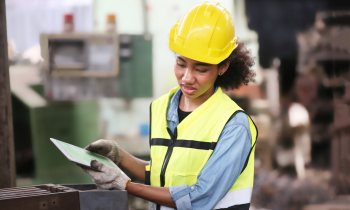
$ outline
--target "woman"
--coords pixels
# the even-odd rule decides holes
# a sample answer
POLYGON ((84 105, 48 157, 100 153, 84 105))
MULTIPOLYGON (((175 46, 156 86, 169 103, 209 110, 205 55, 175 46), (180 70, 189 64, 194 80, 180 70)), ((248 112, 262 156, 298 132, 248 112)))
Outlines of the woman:
POLYGON ((99 171, 83 168, 100 188, 109 189, 113 188, 126 190, 131 194, 150 201, 150 209, 249 209, 253 184, 254 162, 254 147, 257 136, 257 130, 250 117, 246 115, 240 107, 222 92, 221 88, 228 89, 234 89, 253 81, 255 74, 250 68, 254 63, 249 51, 244 47, 243 43, 236 43, 233 21, 229 13, 217 3, 207 2, 193 6, 171 29, 169 40, 169 46, 176 54, 174 70, 179 86, 153 102, 151 106, 150 133, 151 159, 150 163, 136 158, 120 148, 114 141, 100 140, 89 145, 86 149, 108 157, 114 161, 121 169, 126 170, 138 179, 147 183, 143 184, 134 183, 118 168, 113 168, 92 160, 91 165, 99 171))

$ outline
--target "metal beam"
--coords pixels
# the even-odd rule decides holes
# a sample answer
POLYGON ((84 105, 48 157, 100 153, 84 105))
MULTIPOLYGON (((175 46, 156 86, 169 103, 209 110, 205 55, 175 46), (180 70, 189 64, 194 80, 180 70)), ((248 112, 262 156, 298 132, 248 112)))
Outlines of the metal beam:
POLYGON ((8 57, 7 31, 6 22, 6 11, 5 0, 0 0, 0 188, 4 188, 13 187, 16 185, 15 178, 16 178, 14 150, 13 127, 11 102, 9 74, 8 57))

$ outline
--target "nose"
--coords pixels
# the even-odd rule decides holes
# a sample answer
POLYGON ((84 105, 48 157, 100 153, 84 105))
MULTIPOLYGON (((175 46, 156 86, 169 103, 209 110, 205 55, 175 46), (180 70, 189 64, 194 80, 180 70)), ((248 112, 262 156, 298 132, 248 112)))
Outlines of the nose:
POLYGON ((182 82, 186 84, 194 84, 195 82, 195 77, 192 69, 190 68, 186 68, 186 69, 182 78, 182 82))

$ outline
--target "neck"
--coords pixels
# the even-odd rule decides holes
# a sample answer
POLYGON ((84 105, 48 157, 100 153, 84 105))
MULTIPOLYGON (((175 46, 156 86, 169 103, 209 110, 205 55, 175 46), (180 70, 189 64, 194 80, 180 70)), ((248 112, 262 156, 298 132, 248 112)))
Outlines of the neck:
POLYGON ((186 97, 183 93, 180 99, 179 106, 182 111, 184 111, 188 112, 193 111, 201 105, 213 95, 215 91, 215 87, 213 85, 212 87, 208 89, 205 93, 200 96, 196 98, 192 98, 186 97))

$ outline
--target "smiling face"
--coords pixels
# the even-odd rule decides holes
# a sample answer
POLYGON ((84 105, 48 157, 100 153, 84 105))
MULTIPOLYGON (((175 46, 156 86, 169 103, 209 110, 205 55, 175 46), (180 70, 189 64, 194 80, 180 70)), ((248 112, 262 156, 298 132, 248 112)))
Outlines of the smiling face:
POLYGON ((218 65, 210 64, 196 61, 186 57, 177 54, 174 66, 175 75, 177 79, 179 85, 185 97, 194 99, 200 97, 210 94, 210 95, 214 93, 214 84, 217 77, 219 73, 223 74, 227 69, 229 65, 225 65, 218 70, 218 65))

